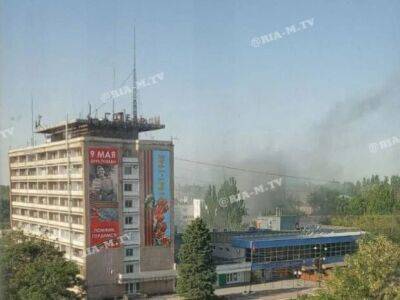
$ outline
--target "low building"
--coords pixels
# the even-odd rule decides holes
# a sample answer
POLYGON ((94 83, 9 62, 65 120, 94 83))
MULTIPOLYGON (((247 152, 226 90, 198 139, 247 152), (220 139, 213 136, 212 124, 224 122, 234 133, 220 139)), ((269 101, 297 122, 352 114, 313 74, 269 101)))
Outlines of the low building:
MULTIPOLYGON (((241 285, 249 283, 252 274, 262 282, 293 277, 299 274, 305 279, 310 279, 316 273, 323 274, 335 266, 343 266, 345 255, 354 253, 357 249, 357 241, 364 233, 360 231, 344 231, 334 232, 330 227, 329 231, 310 234, 303 234, 298 231, 277 232, 268 230, 261 230, 241 232, 212 232, 213 258, 216 265, 217 279, 216 286, 221 287, 233 285, 241 285)), ((177 235, 175 249, 179 252, 181 236, 177 235)))
POLYGON ((254 236, 240 236, 232 238, 232 246, 245 251, 245 262, 250 262, 252 271, 257 272, 263 280, 268 281, 293 275, 297 271, 303 271, 304 275, 307 273, 313 273, 317 271, 322 274, 328 269, 338 266, 343 266, 345 255, 354 253, 357 249, 357 241, 364 233, 360 231, 352 232, 336 232, 308 234, 295 234, 291 233, 260 237, 254 236))
POLYGON ((183 232, 188 225, 196 218, 201 216, 201 205, 202 199, 189 199, 186 197, 183 199, 177 199, 175 202, 175 227, 178 233, 183 232))

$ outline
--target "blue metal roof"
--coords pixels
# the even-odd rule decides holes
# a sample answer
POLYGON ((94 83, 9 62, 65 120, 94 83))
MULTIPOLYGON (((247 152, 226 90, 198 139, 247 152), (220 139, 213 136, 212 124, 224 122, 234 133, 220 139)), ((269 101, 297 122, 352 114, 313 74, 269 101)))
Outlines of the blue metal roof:
POLYGON ((341 232, 343 233, 338 233, 306 235, 297 235, 275 236, 253 237, 234 237, 232 240, 232 246, 239 248, 254 248, 258 249, 263 248, 282 247, 287 246, 308 245, 317 244, 325 244, 341 242, 351 242, 356 240, 360 238, 363 234, 363 232, 341 232))

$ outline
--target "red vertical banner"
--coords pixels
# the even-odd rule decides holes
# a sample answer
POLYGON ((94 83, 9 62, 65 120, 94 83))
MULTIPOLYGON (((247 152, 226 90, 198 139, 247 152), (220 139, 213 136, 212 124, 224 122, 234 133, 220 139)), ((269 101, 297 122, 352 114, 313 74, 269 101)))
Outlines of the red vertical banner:
MULTIPOLYGON (((118 148, 112 147, 88 147, 89 167, 89 189, 90 211, 90 246, 95 246, 116 239, 120 236, 118 209, 118 171, 119 161, 118 148)), ((118 244, 114 243, 110 247, 118 247, 118 244)))
POLYGON ((144 242, 145 246, 162 246, 169 247, 171 244, 171 216, 170 207, 172 200, 171 188, 170 184, 171 180, 170 175, 171 171, 171 154, 170 150, 154 149, 152 150, 144 150, 141 155, 144 181, 143 188, 144 192, 141 197, 144 197, 144 242))
POLYGON ((145 150, 143 154, 144 168, 144 205, 145 217, 144 221, 145 225, 145 246, 152 246, 153 236, 153 204, 154 198, 152 194, 152 150, 145 150))

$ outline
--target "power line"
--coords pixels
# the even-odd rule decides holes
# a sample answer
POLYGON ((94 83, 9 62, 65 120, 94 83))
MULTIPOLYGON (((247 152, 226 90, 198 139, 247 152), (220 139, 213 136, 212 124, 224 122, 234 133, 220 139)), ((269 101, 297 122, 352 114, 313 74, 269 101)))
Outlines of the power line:
POLYGON ((319 181, 333 183, 338 183, 334 180, 330 180, 318 178, 308 177, 299 176, 284 174, 265 171, 254 170, 250 169, 234 167, 232 166, 213 163, 199 161, 191 160, 183 158, 176 157, 173 159, 180 161, 186 162, 194 164, 210 166, 215 167, 228 169, 245 172, 259 174, 274 176, 281 177, 306 180, 313 181, 319 181))

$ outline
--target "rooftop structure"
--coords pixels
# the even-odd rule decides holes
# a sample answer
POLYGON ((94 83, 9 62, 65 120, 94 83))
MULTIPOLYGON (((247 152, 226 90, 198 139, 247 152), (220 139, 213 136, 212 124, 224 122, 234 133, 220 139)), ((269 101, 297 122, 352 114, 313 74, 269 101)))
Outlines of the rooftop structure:
POLYGON ((47 135, 47 141, 54 142, 64 140, 67 132, 69 139, 84 136, 95 136, 125 139, 138 139, 138 134, 141 132, 156 130, 165 128, 165 125, 161 124, 159 117, 156 117, 147 119, 142 117, 131 119, 129 114, 120 112, 112 115, 108 113, 105 114, 103 119, 93 118, 89 117, 86 119, 77 119, 68 121, 68 127, 65 122, 64 122, 54 126, 44 128, 40 125, 37 126, 36 132, 47 135))

